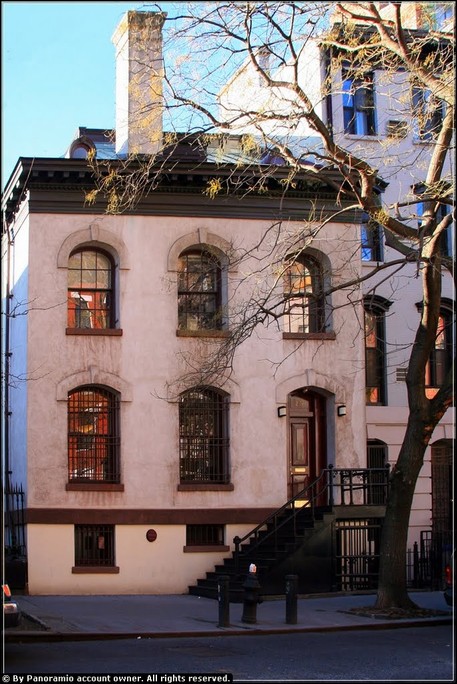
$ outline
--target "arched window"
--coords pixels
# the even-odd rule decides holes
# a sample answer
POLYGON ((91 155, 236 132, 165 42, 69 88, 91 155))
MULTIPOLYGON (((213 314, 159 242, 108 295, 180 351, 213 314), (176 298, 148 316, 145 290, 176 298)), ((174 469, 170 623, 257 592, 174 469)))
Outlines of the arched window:
POLYGON ((431 472, 432 494, 432 527, 435 538, 437 539, 441 536, 443 542, 450 541, 453 525, 453 510, 452 506, 453 494, 452 459, 452 440, 444 439, 436 442, 431 446, 431 472))
POLYGON ((391 304, 388 300, 378 296, 366 297, 364 304, 365 310, 365 364, 366 386, 366 403, 369 405, 387 405, 386 369, 386 353, 385 348, 386 344, 385 315, 391 304))
POLYGON ((91 329, 96 330, 113 328, 115 323, 114 304, 114 262, 109 254, 100 250, 91 248, 83 248, 74 251, 70 256, 68 264, 68 327, 75 329, 91 329))
POLYGON ((68 392, 68 465, 70 482, 93 482, 120 483, 120 450, 119 427, 119 397, 116 393, 106 388, 87 385, 68 392))
POLYGON ((369 469, 368 494, 368 498, 367 503, 374 505, 384 505, 386 501, 388 474, 388 447, 386 443, 380 440, 374 439, 367 442, 367 468, 369 469))
POLYGON ((325 331, 325 302, 323 269, 318 260, 308 255, 304 255, 298 258, 290 259, 290 263, 284 273, 284 331, 288 333, 316 333, 325 331))
POLYGON ((178 329, 190 331, 207 330, 221 330, 224 326, 224 321, 222 309, 222 270, 219 259, 208 251, 196 249, 190 249, 180 255, 178 269, 178 329))
POLYGON ((452 352, 453 344, 452 335, 454 322, 453 321, 453 315, 451 306, 442 306, 439 314, 437 330, 434 346, 428 362, 426 366, 425 375, 426 393, 429 398, 433 398, 437 391, 444 383, 447 375, 452 363, 452 352))
POLYGON ((229 441, 228 428, 229 396, 211 388, 202 388, 196 387, 185 392, 180 396, 179 404, 180 464, 180 483, 211 483, 226 484, 230 482, 229 463, 229 441))

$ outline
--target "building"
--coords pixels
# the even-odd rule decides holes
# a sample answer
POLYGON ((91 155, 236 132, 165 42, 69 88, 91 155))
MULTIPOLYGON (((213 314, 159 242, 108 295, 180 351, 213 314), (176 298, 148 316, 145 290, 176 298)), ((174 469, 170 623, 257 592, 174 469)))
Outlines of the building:
MULTIPOLYGON (((417 322, 416 291, 393 305, 391 289, 372 304, 389 316, 376 337, 396 346, 384 372, 375 372, 366 392, 365 364, 374 355, 373 368, 378 369, 381 349, 364 343, 362 304, 348 307, 345 289, 324 295, 328 281, 360 276, 379 248, 361 229, 362 217, 356 211, 333 217, 339 178, 332 169, 323 169, 317 180, 305 167, 292 192, 282 188, 288 170, 278 163, 269 175, 267 192, 244 193, 246 180, 235 156, 242 154, 237 136, 231 136, 231 158, 221 164, 216 150, 187 135, 167 148, 162 131, 160 73, 162 15, 128 12, 115 34, 117 61, 116 130, 80 129, 63 159, 19 159, 4 194, 5 227, 2 251, 7 322, 4 333, 6 382, 5 469, 12 484, 22 484, 26 493, 28 588, 31 594, 181 593, 233 551, 235 537, 242 537, 331 467, 357 474, 395 460, 407 416, 403 378, 404 346, 417 322), (91 195, 95 180, 86 159, 90 150, 121 174, 126 152, 158 155, 151 171, 155 185, 132 210, 108 214, 105 199, 91 195), (202 361, 229 337, 233 312, 250 314, 243 294, 254 274, 259 282, 253 294, 262 299, 266 287, 279 289, 284 315, 278 324, 258 325, 234 357, 232 373, 201 375, 202 361), (157 114, 146 130, 135 119, 135 93, 143 91, 135 65, 147 58, 158 76, 149 103, 157 114), (329 219, 310 243, 311 223, 297 247, 305 205, 329 219), (204 192, 212 178, 235 181, 240 192, 227 195, 204 192), (258 273, 258 264, 266 249, 282 270, 258 273), (280 223, 284 245, 281 252, 264 239, 280 223), (144 46, 141 31, 151 23, 157 39, 144 46), (300 259, 278 260, 299 251, 300 259)), ((411 540, 416 542, 419 530, 430 530, 438 501, 429 483, 433 458, 425 465, 413 510, 411 540)), ((434 436, 434 447, 445 464, 453 429, 452 415, 446 415, 434 436)), ((356 517, 368 548, 375 514, 365 511, 331 521, 342 529, 356 517)), ((377 314, 370 325, 383 325, 377 314)))

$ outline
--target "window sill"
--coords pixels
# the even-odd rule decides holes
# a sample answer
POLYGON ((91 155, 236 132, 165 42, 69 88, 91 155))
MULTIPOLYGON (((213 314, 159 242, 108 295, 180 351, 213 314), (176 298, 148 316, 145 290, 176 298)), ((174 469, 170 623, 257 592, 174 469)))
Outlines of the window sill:
POLYGON ((360 140, 372 141, 376 141, 381 140, 382 136, 378 133, 368 134, 358 134, 344 133, 344 136, 349 139, 360 140))
POLYGON ((179 337, 196 337, 219 338, 227 338, 231 335, 229 331, 221 330, 203 330, 205 329, 197 330, 184 330, 178 329, 175 334, 179 337))
POLYGON ((303 339, 326 340, 335 340, 336 336, 335 332, 309 333, 299 333, 283 332, 283 339, 303 339))
POLYGON ((106 483, 96 483, 70 482, 66 484, 66 491, 95 491, 124 492, 124 484, 106 483))
POLYGON ((72 574, 119 574, 120 570, 118 566, 72 566, 72 574))
POLYGON ((124 333, 122 329, 107 329, 75 328, 66 328, 66 335, 73 335, 106 336, 120 336, 124 333))
POLYGON ((187 545, 183 547, 183 552, 186 553, 224 552, 225 553, 230 551, 230 547, 226 545, 187 545))
POLYGON ((234 486, 232 483, 224 484, 209 483, 207 484, 191 483, 187 484, 181 483, 183 484, 178 484, 177 491, 234 491, 234 486))

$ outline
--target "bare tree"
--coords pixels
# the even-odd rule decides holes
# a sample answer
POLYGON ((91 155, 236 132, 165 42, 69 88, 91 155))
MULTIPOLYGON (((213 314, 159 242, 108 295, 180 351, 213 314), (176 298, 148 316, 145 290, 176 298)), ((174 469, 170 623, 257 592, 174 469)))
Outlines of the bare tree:
MULTIPOLYGON (((390 257, 364 277, 331 285, 335 288, 355 289, 352 305, 363 287, 370 292, 370 278, 377 284, 384 275, 415 266, 415 274, 422 284, 421 318, 411 347, 406 378, 409 416, 401 451, 393 468, 382 539, 377 607, 412 608, 406 585, 406 553, 409 518, 417 480, 434 429, 453 402, 452 368, 433 398, 426 393, 425 370, 437 337, 443 274, 453 275, 452 259, 441 251, 442 237, 453 221, 454 178, 446 171, 454 134, 454 30, 440 30, 434 22, 436 12, 451 3, 290 2, 222 2, 182 3, 165 21, 164 55, 165 111, 167 130, 186 130, 185 136, 169 132, 158 155, 145 158, 134 155, 115 167, 92 159, 97 185, 89 200, 101 192, 111 198, 111 210, 124 211, 160 184, 161 175, 172 163, 177 144, 185 138, 216 161, 232 159, 231 171, 210 178, 205 191, 209 196, 238 192, 261 192, 271 178, 279 179, 286 193, 301 177, 333 180, 342 202, 337 211, 359 210, 383 230, 390 257), (344 131, 330 128, 325 108, 329 94, 345 94, 348 82, 361 99, 361 109, 370 110, 370 75, 375 68, 380 71, 386 84, 398 83, 398 126, 384 141, 383 162, 379 168, 379 148, 346 139, 344 131), (413 190, 391 205, 382 202, 379 185, 409 165, 416 176, 413 190), (324 85, 318 87, 303 80, 303 59, 311 48, 326 56, 324 85), (412 125, 428 136, 427 150, 404 152, 400 142, 412 125), (422 26, 428 20, 427 29, 409 27, 405 12, 409 4, 422 12, 422 26), (404 116, 406 100, 415 102, 415 116, 404 116), (260 152, 269 153, 270 164, 258 166, 260 152), (237 135, 237 149, 230 146, 237 135)), ((221 377, 230 372, 235 351, 257 326, 274 324, 287 313, 287 299, 275 288, 256 282, 248 302, 243 302, 231 323, 231 338, 202 353, 191 369, 205 383, 215 373, 221 377)), ((301 235, 287 235, 281 223, 273 225, 260 244, 233 258, 242 259, 262 251, 258 274, 265 268, 276 274, 275 286, 282 278, 285 270, 330 218, 317 210, 304 213, 301 235)), ((147 9, 168 11, 159 4, 147 9)))

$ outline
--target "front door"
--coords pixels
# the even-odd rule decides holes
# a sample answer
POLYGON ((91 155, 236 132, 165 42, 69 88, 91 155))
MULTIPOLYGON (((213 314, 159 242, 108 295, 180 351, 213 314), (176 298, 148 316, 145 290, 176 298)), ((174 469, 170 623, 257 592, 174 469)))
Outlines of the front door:
MULTIPOLYGON (((288 450, 289 454, 288 465, 288 499, 292 498, 308 486, 318 475, 325 466, 325 398, 316 393, 304 390, 299 390, 289 395, 288 406, 289 438, 288 450)), ((303 500, 307 499, 306 495, 303 500)))

